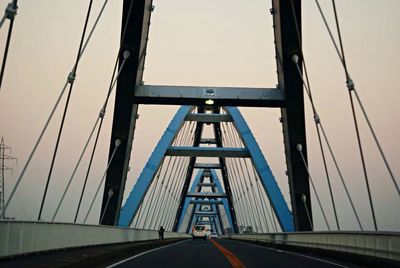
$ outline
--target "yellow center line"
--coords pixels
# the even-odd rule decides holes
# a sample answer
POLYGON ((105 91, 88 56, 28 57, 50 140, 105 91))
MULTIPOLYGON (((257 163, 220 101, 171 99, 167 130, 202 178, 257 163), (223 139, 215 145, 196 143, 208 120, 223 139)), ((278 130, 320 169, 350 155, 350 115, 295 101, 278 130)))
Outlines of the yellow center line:
POLYGON ((233 268, 246 268, 246 266, 230 251, 222 246, 214 240, 213 239, 209 239, 209 240, 215 247, 219 249, 222 253, 228 260, 229 261, 233 268))

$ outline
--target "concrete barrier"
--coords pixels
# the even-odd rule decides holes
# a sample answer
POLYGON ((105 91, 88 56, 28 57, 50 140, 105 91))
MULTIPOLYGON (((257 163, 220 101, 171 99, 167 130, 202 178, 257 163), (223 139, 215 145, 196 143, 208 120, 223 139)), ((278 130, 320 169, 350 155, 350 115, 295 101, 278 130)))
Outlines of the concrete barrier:
MULTIPOLYGON (((158 239, 158 232, 153 230, 146 230, 108 226, 76 224, 70 223, 36 222, 26 221, 0 221, 0 257, 31 253, 34 252, 85 246, 100 245, 116 243, 131 242, 158 239)), ((165 238, 185 238, 190 236, 184 233, 164 232, 165 238)))
POLYGON ((296 232, 292 233, 279 233, 257 234, 246 234, 230 235, 229 238, 233 239, 249 241, 255 241, 264 243, 282 245, 321 249, 363 255, 382 258, 396 261, 400 261, 400 233, 390 232, 296 232))

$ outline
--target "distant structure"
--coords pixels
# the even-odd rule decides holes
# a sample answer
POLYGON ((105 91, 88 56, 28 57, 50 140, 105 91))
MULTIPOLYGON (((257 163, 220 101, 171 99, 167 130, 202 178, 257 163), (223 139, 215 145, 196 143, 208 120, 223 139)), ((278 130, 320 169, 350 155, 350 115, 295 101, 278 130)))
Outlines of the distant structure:
POLYGON ((3 215, 3 219, 6 218, 5 213, 2 212, 5 208, 5 175, 7 170, 11 170, 12 171, 13 169, 5 165, 5 161, 8 160, 17 160, 17 158, 11 156, 6 154, 6 150, 7 152, 8 150, 11 155, 11 147, 7 146, 4 142, 4 138, 2 136, 0 143, 0 215, 3 215))

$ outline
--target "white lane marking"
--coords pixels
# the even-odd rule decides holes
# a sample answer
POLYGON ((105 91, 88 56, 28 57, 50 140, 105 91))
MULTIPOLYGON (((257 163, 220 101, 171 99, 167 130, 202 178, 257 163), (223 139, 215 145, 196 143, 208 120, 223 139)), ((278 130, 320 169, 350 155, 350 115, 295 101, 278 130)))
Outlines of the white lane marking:
POLYGON ((139 257, 146 254, 159 250, 165 248, 182 243, 188 241, 187 239, 182 241, 170 244, 157 248, 140 253, 131 257, 125 259, 118 262, 105 267, 106 268, 110 268, 115 267, 123 263, 139 257))
POLYGON ((249 245, 249 244, 254 246, 255 247, 264 248, 262 249, 267 249, 279 252, 279 253, 283 253, 295 255, 299 256, 304 257, 322 262, 334 265, 339 267, 346 268, 351 268, 348 266, 346 266, 328 261, 323 259, 318 259, 320 258, 313 257, 306 255, 292 252, 283 250, 276 249, 268 247, 265 247, 241 241, 234 240, 232 240, 240 243, 249 245))

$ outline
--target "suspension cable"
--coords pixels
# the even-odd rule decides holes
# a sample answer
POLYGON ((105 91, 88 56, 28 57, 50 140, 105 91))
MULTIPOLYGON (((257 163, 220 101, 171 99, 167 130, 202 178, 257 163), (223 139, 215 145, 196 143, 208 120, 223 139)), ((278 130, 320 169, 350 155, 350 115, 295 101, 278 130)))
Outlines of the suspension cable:
MULTIPOLYGON (((176 204, 171 207, 171 213, 166 214, 171 216, 167 219, 167 222, 171 222, 169 229, 172 229, 172 227, 174 223, 174 217, 172 212, 176 210, 178 210, 177 209, 179 205, 178 194, 177 195, 178 190, 183 188, 185 176, 185 171, 183 168, 183 172, 178 177, 184 178, 179 182, 178 182, 177 186, 175 189, 174 193, 175 193, 174 197, 175 203, 176 204)), ((184 160, 185 162, 186 163, 182 166, 187 166, 190 162, 190 156, 188 159, 188 157, 184 160)))
MULTIPOLYGON (((157 215, 159 215, 159 216, 155 222, 154 228, 156 228, 164 219, 164 209, 166 204, 168 200, 168 198, 166 202, 165 197, 169 195, 168 191, 170 188, 170 184, 173 171, 176 175, 176 165, 178 157, 174 157, 172 166, 171 171, 168 176, 166 180, 166 184, 164 185, 164 189, 159 208, 157 215)), ((184 133, 181 137, 181 141, 186 137, 187 133, 184 133)), ((188 129, 187 126, 186 129, 188 129)))
MULTIPOLYGON (((48 118, 35 144, 28 158, 27 162, 26 162, 16 183, 5 206, 5 210, 7 208, 15 193, 26 171, 26 170, 30 163, 37 149, 38 145, 39 145, 56 110, 60 102, 62 97, 64 94, 68 84, 73 83, 74 79, 73 73, 75 66, 69 74, 65 83, 57 99, 55 104, 52 109, 48 118)), ((85 44, 79 54, 78 59, 78 63, 84 53, 93 33, 102 14, 105 6, 104 4, 90 33, 87 38, 85 44)), ((108 1, 106 0, 105 4, 108 1)))
MULTIPOLYGON (((150 200, 148 200, 148 204, 145 217, 144 218, 144 222, 146 222, 148 215, 148 214, 153 203, 154 197, 154 195, 159 185, 159 179, 162 172, 163 167, 165 162, 166 157, 164 155, 164 157, 161 161, 161 163, 157 173, 155 181, 153 179, 153 183, 152 184, 154 185, 152 190, 150 193, 150 200)), ((141 215, 139 210, 136 216, 139 219, 141 215)), ((140 207, 144 206, 142 201, 140 207)), ((144 202, 144 199, 143 200, 144 202)), ((135 226, 136 228, 136 225, 135 226)))
MULTIPOLYGON (((391 179, 394 185, 399 196, 400 196, 400 190, 392 171, 385 155, 378 139, 367 114, 365 109, 358 94, 353 81, 351 78, 347 68, 344 52, 343 45, 336 8, 335 1, 332 2, 336 25, 340 46, 340 52, 336 42, 334 38, 331 30, 326 20, 324 13, 321 8, 318 1, 316 0, 316 3, 327 30, 330 36, 332 42, 335 47, 336 51, 344 69, 346 77, 346 85, 349 92, 349 96, 352 107, 353 107, 353 103, 352 96, 351 92, 353 91, 356 97, 356 99, 361 109, 363 115, 367 123, 369 129, 372 135, 377 146, 381 156, 388 171, 391 179)), ((377 230, 375 215, 373 208, 372 200, 369 187, 368 178, 364 176, 366 181, 370 204, 375 228, 377 230)), ((358 132, 357 128, 358 128, 355 115, 354 108, 352 108, 353 115, 353 119, 356 126, 356 132, 358 132)), ((362 154, 362 148, 359 153, 362 154)), ((361 145, 359 141, 359 148, 361 145)), ((360 157, 363 158, 363 156, 360 157)))
MULTIPOLYGON (((248 221, 250 220, 250 216, 248 214, 248 210, 244 209, 245 204, 244 203, 244 197, 242 193, 242 189, 239 185, 235 178, 237 177, 235 170, 233 167, 233 159, 227 159, 226 162, 227 166, 227 170, 230 174, 231 176, 230 177, 232 181, 232 188, 236 193, 237 199, 237 203, 239 211, 243 220, 243 224, 247 225, 245 226, 249 226, 252 224, 248 221)), ((226 140, 228 146, 233 147, 233 144, 229 134, 224 127, 223 123, 222 126, 225 135, 227 139, 226 140)), ((226 127, 228 130, 228 123, 226 123, 226 127)))
MULTIPOLYGON (((82 159, 93 136, 94 132, 97 127, 99 120, 105 116, 105 111, 106 101, 103 105, 101 109, 93 127, 88 138, 76 165, 64 191, 60 201, 54 214, 52 218, 53 222, 55 218, 64 199, 67 192, 68 191, 72 181, 75 176, 77 170, 80 165, 82 159)), ((121 65, 116 78, 115 79, 109 91, 111 93, 116 84, 116 82, 125 64, 127 59, 129 58, 130 54, 127 50, 124 54, 124 59, 121 65)))
MULTIPOLYGON (((363 230, 361 223, 348 189, 343 177, 342 173, 332 149, 331 145, 319 116, 318 115, 315 111, 314 120, 316 123, 320 128, 327 146, 333 161, 336 169, 338 173, 346 193, 357 221, 361 231, 362 230, 363 230)), ((307 84, 303 77, 300 68, 298 64, 298 59, 297 55, 293 55, 292 59, 295 64, 297 68, 297 70, 302 80, 303 84, 311 103, 312 103, 313 106, 313 103, 311 95, 311 90, 308 83, 307 84)), ((316 112, 315 105, 314 107, 314 108, 316 112)), ((304 63, 304 58, 303 60, 303 65, 304 63)))
MULTIPOLYGON (((247 225, 245 221, 249 218, 243 215, 243 211, 246 211, 240 207, 242 207, 241 202, 241 194, 237 188, 235 181, 233 178, 234 176, 232 172, 229 168, 230 163, 230 159, 226 159, 225 163, 227 168, 228 176, 232 181, 231 189, 232 189, 233 196, 233 200, 231 200, 235 203, 231 205, 234 205, 237 209, 237 214, 242 224, 247 225), (236 196, 236 201, 235 199, 236 196)), ((225 129, 224 124, 221 124, 224 135, 222 135, 222 140, 224 143, 225 141, 224 146, 228 147, 230 146, 229 142, 225 137, 229 138, 225 129)))
MULTIPOLYGON (((75 223, 79 212, 81 202, 86 188, 86 184, 91 170, 92 163, 96 150, 100 133, 102 129, 103 123, 103 119, 105 118, 101 118, 98 130, 96 135, 96 139, 93 146, 92 151, 87 170, 84 182, 82 189, 80 198, 74 221, 75 223)), ((134 1, 131 1, 128 11, 126 22, 124 26, 120 43, 119 48, 117 53, 110 83, 110 87, 111 87, 111 83, 113 83, 114 79, 117 69, 120 54, 123 48, 123 46, 122 45, 126 35, 128 25, 128 21, 130 20, 133 8, 133 5, 134 1)), ((139 60, 138 62, 141 63, 144 58, 146 49, 147 49, 147 41, 145 45, 142 52, 140 55, 139 60)), ((108 102, 111 92, 108 92, 105 106, 107 106, 108 102)))
MULTIPOLYGON (((247 226, 251 226, 255 225, 254 222, 254 217, 253 212, 248 209, 250 207, 248 203, 249 203, 248 196, 246 195, 245 188, 242 182, 239 177, 239 170, 236 162, 234 158, 231 160, 232 180, 237 182, 236 183, 240 195, 242 210, 244 211, 245 217, 247 220, 247 226)), ((230 139, 232 148, 233 147, 235 147, 230 131, 229 124, 227 124, 227 128, 228 138, 230 139)))
POLYGON ((319 206, 328 229, 330 232, 330 227, 326 217, 326 215, 322 205, 317 191, 314 184, 310 173, 309 168, 305 160, 305 158, 302 151, 302 146, 301 144, 297 144, 296 148, 301 156, 303 163, 306 169, 313 189, 318 202, 319 206))
MULTIPOLYGON (((246 160, 244 161, 245 165, 248 174, 249 180, 250 178, 251 187, 253 195, 254 201, 255 202, 258 213, 261 214, 264 218, 266 221, 266 217, 265 212, 261 206, 261 202, 260 197, 256 198, 256 193, 254 190, 254 185, 251 179, 252 178, 250 174, 249 167, 246 160), (258 211, 259 209, 261 212, 258 211), (258 199, 258 203, 257 201, 258 199)), ((256 179, 257 178, 253 177, 255 181, 255 183, 257 183, 256 179)), ((260 215, 259 215, 260 219, 260 223, 261 221, 261 215, 260 215)), ((267 226, 268 231, 269 229, 269 227, 267 226)), ((264 226, 262 225, 261 225, 262 227, 264 226)), ((266 223, 267 224, 267 220, 266 223)))
MULTIPOLYGON (((179 189, 183 189, 183 187, 185 183, 185 179, 188 171, 187 167, 190 162, 190 157, 187 157, 183 159, 184 163, 181 166, 181 170, 177 173, 179 174, 177 178, 182 178, 181 181, 177 180, 176 185, 173 191, 173 200, 176 200, 175 201, 170 207, 167 214, 168 216, 166 220, 168 224, 169 221, 170 223, 167 227, 172 230, 172 229, 174 222, 174 216, 172 212, 178 209, 179 205, 178 191, 179 189)), ((195 137, 194 133, 195 125, 197 125, 193 122, 190 122, 189 126, 190 130, 187 136, 187 139, 184 140, 183 143, 184 146, 188 146, 193 145, 193 144, 195 137)))
MULTIPOLYGON (((269 197, 268 199, 267 194, 262 195, 261 193, 260 186, 259 184, 261 183, 258 175, 254 166, 255 165, 252 165, 253 169, 254 177, 256 178, 256 182, 258 191, 260 197, 264 199, 264 197, 267 197, 269 203, 269 197)), ((265 202, 261 202, 261 203, 264 208, 264 211, 268 217, 271 223, 272 229, 276 230, 275 231, 275 232, 277 231, 276 224, 271 218, 270 214, 267 208, 264 207, 264 203, 265 202)), ((268 231, 269 231, 268 222, 266 218, 266 222, 268 231)), ((273 213, 272 210, 272 205, 271 208, 271 213, 273 213)), ((264 192, 266 193, 265 189, 264 192)))
MULTIPOLYGON (((154 196, 150 201, 150 206, 146 213, 144 220, 144 225, 148 219, 149 213, 151 211, 153 212, 150 219, 149 224, 149 228, 150 228, 153 221, 153 217, 154 217, 159 200, 161 193, 163 189, 163 185, 165 180, 165 177, 168 171, 172 158, 173 157, 169 156, 167 166, 164 172, 163 178, 157 190, 156 189, 157 194, 156 195, 157 197, 155 203, 154 200, 154 196)), ((181 139, 182 134, 185 130, 186 126, 186 124, 184 124, 180 131, 177 134, 174 138, 172 142, 173 145, 176 141, 181 139)), ((161 172, 160 172, 157 177, 157 184, 160 176, 161 176, 161 172)), ((162 165, 164 165, 165 157, 162 165)))
MULTIPOLYGON (((246 210, 250 210, 250 214, 251 216, 250 218, 252 223, 255 227, 256 229, 256 223, 255 214, 251 204, 250 198, 249 198, 247 182, 243 183, 241 178, 240 177, 239 165, 237 163, 237 159, 235 158, 234 157, 233 161, 235 165, 234 166, 236 170, 237 174, 237 179, 239 182, 243 192, 243 196, 246 198, 245 200, 247 204, 246 205, 246 210)), ((228 136, 229 134, 232 141, 232 145, 235 147, 237 146, 236 142, 234 138, 234 134, 231 128, 232 127, 230 123, 228 128, 228 136)))
POLYGON ((41 220, 41 217, 47 193, 53 170, 54 165, 56 158, 61 137, 70 100, 78 66, 80 61, 81 55, 86 48, 86 46, 93 31, 97 25, 97 23, 101 16, 108 1, 108 0, 105 1, 103 6, 91 31, 85 43, 84 43, 86 32, 87 27, 92 7, 93 0, 90 0, 85 21, 83 30, 75 63, 73 68, 69 76, 69 88, 65 105, 59 129, 55 146, 52 158, 48 175, 46 182, 44 191, 39 211, 38 217, 38 221, 41 220))
MULTIPOLYGON (((168 203, 164 209, 163 214, 163 218, 165 222, 165 225, 168 226, 169 219, 172 213, 170 213, 172 208, 173 207, 176 200, 174 197, 177 190, 177 186, 179 181, 179 179, 182 175, 182 171, 184 171, 185 162, 185 157, 179 157, 178 164, 174 171, 174 174, 172 178, 171 184, 169 188, 168 193, 170 197, 168 197, 168 203)), ((184 146, 188 144, 191 139, 194 127, 194 123, 193 125, 191 121, 188 125, 188 131, 182 141, 182 145, 184 146)))
MULTIPOLYGON (((254 195, 254 190, 247 164, 245 160, 246 159, 241 158, 243 159, 239 159, 239 162, 240 166, 243 176, 245 183, 246 188, 250 188, 252 192, 252 196, 251 194, 249 198, 250 204, 250 205, 255 207, 255 215, 257 216, 256 221, 258 218, 258 222, 260 226, 261 229, 262 227, 262 226, 260 214, 258 210, 258 208, 254 195), (246 166, 247 176, 249 180, 250 187, 248 186, 246 178, 246 174, 244 173, 244 169, 242 163, 242 161, 244 161, 246 166), (251 201, 253 201, 253 204, 251 204, 251 201)), ((242 141, 238 135, 234 135, 234 139, 236 142, 236 146, 244 146, 242 141)), ((231 127, 233 127, 232 124, 231 127)))
POLYGON ((9 47, 11 39, 13 28, 15 16, 17 13, 18 6, 17 5, 17 0, 14 0, 8 4, 3 17, 1 21, 0 22, 0 29, 3 23, 4 23, 5 19, 9 19, 10 21, 9 26, 6 43, 3 58, 0 74, 0 90, 1 92, 1 88, 4 74, 7 60, 9 47))
MULTIPOLYGON (((165 204, 165 196, 166 196, 173 170, 175 169, 177 157, 171 157, 173 163, 169 173, 165 173, 161 186, 160 195, 157 199, 156 207, 152 216, 150 223, 153 228, 156 228, 158 224, 161 219, 163 213, 163 209, 165 204), (153 223, 153 219, 154 215, 158 215, 157 216, 154 220, 154 225, 153 223), (161 199, 160 204, 158 201, 160 200, 159 198, 161 195, 161 199)), ((178 134, 180 134, 179 138, 176 142, 180 143, 184 136, 187 129, 187 124, 185 124, 183 131, 178 134)))
MULTIPOLYGON (((304 56, 298 23, 293 1, 291 1, 291 9, 294 20, 294 23, 296 30, 297 37, 300 48, 301 54, 303 59, 302 64, 305 72, 305 76, 308 88, 307 93, 312 107, 313 115, 314 120, 317 133, 318 140, 321 153, 325 172, 331 201, 337 227, 338 231, 340 228, 337 212, 331 185, 330 177, 328 169, 324 150, 321 137, 320 132, 318 125, 320 124, 320 119, 316 110, 312 96, 310 83, 306 63, 304 56)), ((303 76, 298 65, 297 67, 299 73, 302 78, 304 86, 306 84, 304 81, 303 76)), ((296 66, 298 58, 296 54, 295 56, 291 57, 297 57, 296 62, 296 66)))
MULTIPOLYGON (((121 140, 117 139, 115 141, 115 146, 111 156, 108 162, 107 167, 98 186, 96 191, 89 208, 87 213, 84 219, 83 223, 86 223, 88 217, 90 213, 94 203, 97 197, 99 191, 103 183, 107 173, 109 166, 110 166, 113 159, 117 150, 121 143, 121 140)), ((111 198, 110 196, 109 198, 111 198)))
POLYGON ((306 203, 306 195, 304 193, 301 195, 301 199, 306 211, 306 212, 309 222, 310 225, 312 230, 314 230, 313 224, 311 219, 307 204, 306 203))
MULTIPOLYGON (((166 169, 165 168, 164 174, 158 188, 156 196, 157 196, 156 200, 155 200, 153 209, 152 210, 150 206, 150 210, 147 212, 151 211, 153 212, 151 215, 149 223, 149 226, 152 226, 154 217, 156 213, 157 209, 159 205, 159 200, 162 193, 166 175, 170 167, 171 159, 172 161, 172 156, 169 156, 169 157, 166 169)), ((147 215, 149 214, 146 214, 145 220, 147 220, 147 215)))

